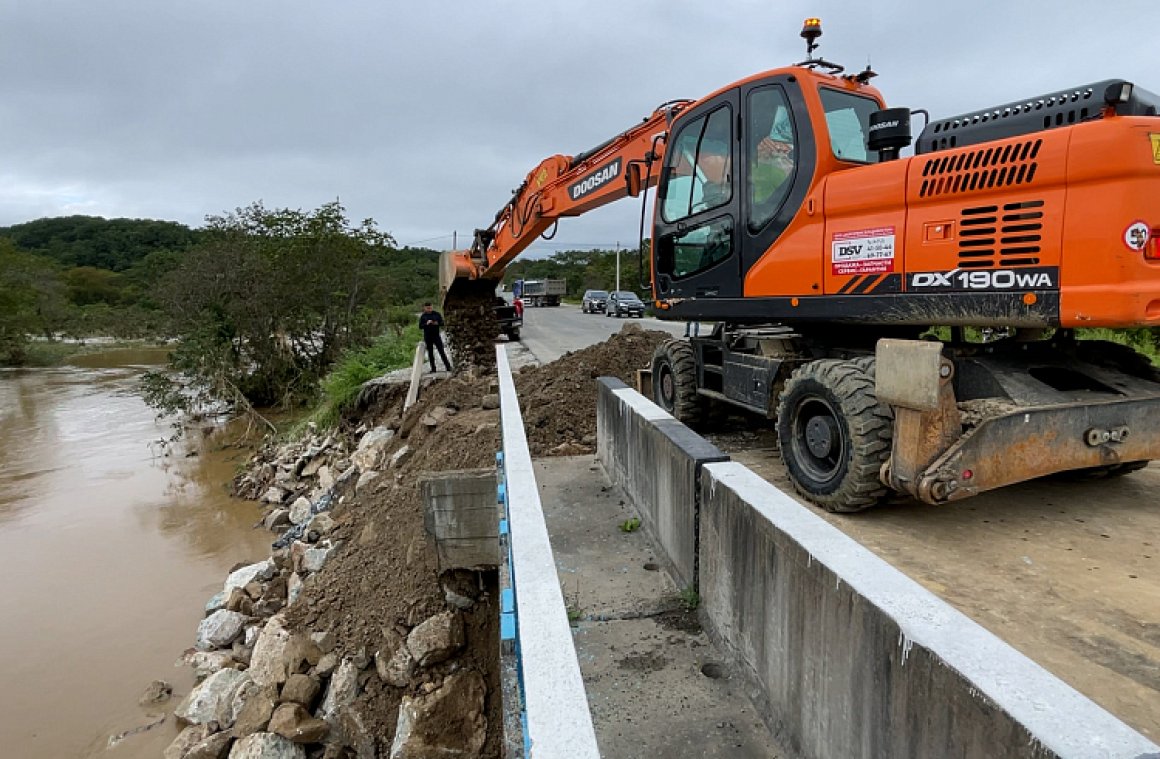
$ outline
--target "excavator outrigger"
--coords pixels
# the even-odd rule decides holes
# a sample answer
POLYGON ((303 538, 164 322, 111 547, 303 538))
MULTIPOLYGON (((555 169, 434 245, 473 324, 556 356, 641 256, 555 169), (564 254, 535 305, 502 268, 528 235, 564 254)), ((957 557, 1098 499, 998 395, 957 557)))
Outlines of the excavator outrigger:
POLYGON ((1110 80, 933 121, 924 111, 886 107, 869 68, 855 74, 815 56, 821 22, 808 18, 802 31, 808 58, 800 64, 757 74, 698 99, 668 102, 635 127, 579 156, 552 156, 532 171, 488 228, 477 232, 471 249, 445 256, 441 282, 448 302, 496 284, 510 260, 559 221, 656 186, 649 287, 659 319, 715 322, 713 334, 663 343, 641 378, 641 388, 678 419, 695 425, 725 403, 775 420, 781 456, 797 490, 830 511, 860 511, 897 492, 937 505, 1042 475, 1070 471, 1109 476, 1135 471, 1160 455, 1160 374, 1144 356, 1115 343, 1076 339, 1076 328, 1160 326, 1160 99, 1125 80, 1110 80), (913 142, 909 123, 915 113, 928 117, 909 157, 899 153, 913 142))

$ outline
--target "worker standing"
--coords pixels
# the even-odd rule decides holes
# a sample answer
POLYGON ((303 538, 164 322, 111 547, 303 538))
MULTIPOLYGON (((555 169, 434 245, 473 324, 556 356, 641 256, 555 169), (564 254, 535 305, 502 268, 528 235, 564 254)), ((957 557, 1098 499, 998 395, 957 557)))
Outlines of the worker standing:
POLYGON ((451 372, 451 366, 446 354, 441 334, 441 329, 444 325, 444 318, 439 312, 434 311, 431 302, 423 304, 423 311, 419 319, 419 326, 423 333, 431 372, 436 372, 434 351, 437 347, 440 356, 447 371, 451 372))

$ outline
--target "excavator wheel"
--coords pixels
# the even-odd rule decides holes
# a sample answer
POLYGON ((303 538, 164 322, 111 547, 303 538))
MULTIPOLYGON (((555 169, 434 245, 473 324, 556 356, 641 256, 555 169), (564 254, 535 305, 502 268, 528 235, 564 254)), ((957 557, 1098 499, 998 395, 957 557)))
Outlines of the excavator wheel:
POLYGON ((688 425, 696 425, 702 420, 704 408, 703 400, 697 393, 696 365, 692 346, 685 340, 674 339, 666 341, 657 347, 652 362, 652 383, 655 402, 681 422, 688 425))
POLYGON ((795 488, 810 501, 831 512, 857 512, 878 504, 891 492, 880 480, 879 471, 890 456, 893 427, 892 414, 888 406, 876 400, 872 364, 866 359, 853 360, 821 359, 803 365, 793 372, 780 395, 777 410, 777 431, 781 455, 795 488))

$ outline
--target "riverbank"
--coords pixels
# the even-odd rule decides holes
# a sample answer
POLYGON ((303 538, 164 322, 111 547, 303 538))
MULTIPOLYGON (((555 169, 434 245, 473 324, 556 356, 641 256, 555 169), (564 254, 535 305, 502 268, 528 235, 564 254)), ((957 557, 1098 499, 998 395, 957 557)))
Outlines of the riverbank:
MULTIPOLYGON (((499 757, 502 726, 498 680, 497 586, 494 570, 442 570, 433 541, 425 529, 418 483, 432 473, 493 467, 500 440, 494 376, 469 374, 429 381, 416 405, 403 412, 404 384, 384 383, 367 399, 350 438, 317 432, 306 440, 264 447, 235 482, 238 493, 265 502, 264 524, 279 534, 269 559, 237 570, 209 607, 199 630, 199 649, 186 656, 206 679, 177 706, 177 717, 189 724, 171 747, 167 757, 216 756, 261 748, 276 756, 377 756, 460 755, 468 757, 499 757)), ((634 325, 610 340, 547 366, 524 369, 518 379, 528 415, 530 444, 537 455, 569 455, 593 451, 595 440, 595 389, 592 374, 622 374, 667 334, 646 333, 634 325)))
POLYGON ((0 368, 46 368, 60 366, 86 356, 107 354, 115 351, 138 350, 167 350, 167 345, 164 341, 152 340, 122 340, 104 337, 96 337, 84 339, 64 339, 51 341, 40 339, 31 341, 27 344, 21 364, 0 364, 0 368))

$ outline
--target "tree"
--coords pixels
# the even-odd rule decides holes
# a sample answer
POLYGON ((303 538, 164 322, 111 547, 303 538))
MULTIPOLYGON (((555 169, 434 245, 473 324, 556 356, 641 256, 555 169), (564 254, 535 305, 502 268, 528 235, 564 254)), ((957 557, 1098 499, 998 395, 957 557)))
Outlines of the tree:
POLYGON ((228 402, 261 407, 305 401, 316 393, 318 380, 347 346, 365 344, 378 326, 378 314, 370 307, 381 298, 382 283, 374 268, 383 262, 393 241, 369 219, 356 226, 347 221, 343 207, 336 201, 312 211, 266 208, 259 202, 231 213, 208 217, 202 244, 188 252, 162 280, 156 297, 182 339, 173 354, 173 367, 184 376, 196 400, 228 402))
POLYGON ((43 334, 50 339, 62 328, 68 317, 68 305, 63 284, 52 262, 17 250, 8 239, 0 238, 0 365, 18 365, 24 362, 30 334, 43 334))

